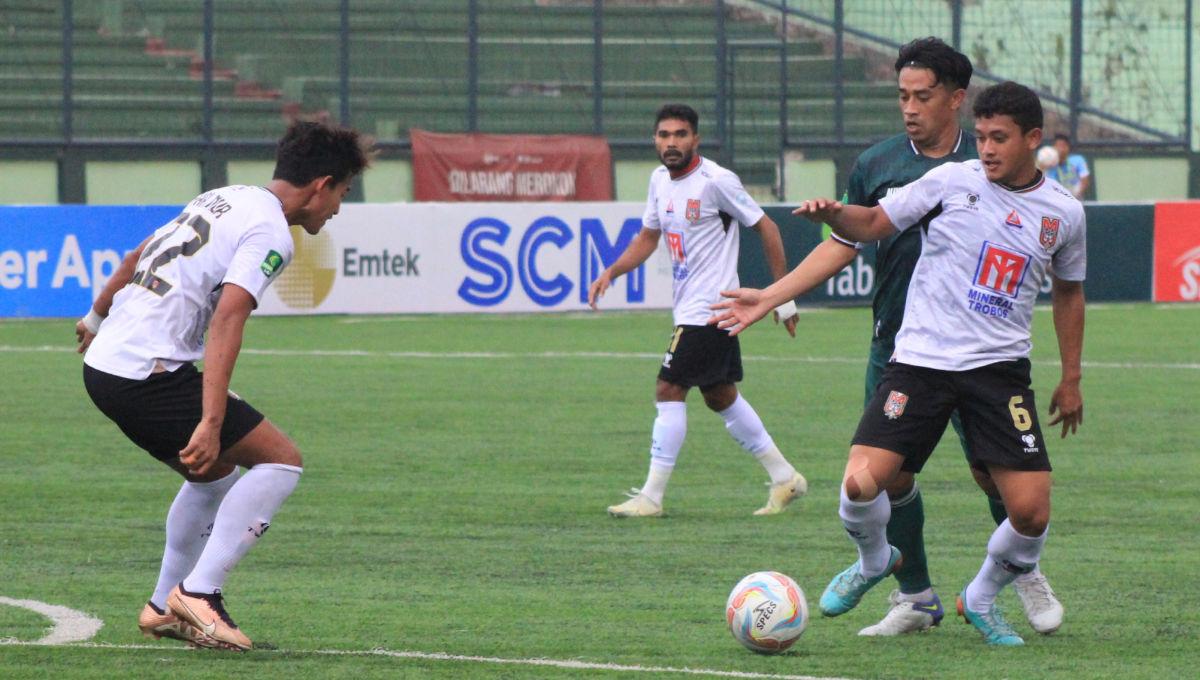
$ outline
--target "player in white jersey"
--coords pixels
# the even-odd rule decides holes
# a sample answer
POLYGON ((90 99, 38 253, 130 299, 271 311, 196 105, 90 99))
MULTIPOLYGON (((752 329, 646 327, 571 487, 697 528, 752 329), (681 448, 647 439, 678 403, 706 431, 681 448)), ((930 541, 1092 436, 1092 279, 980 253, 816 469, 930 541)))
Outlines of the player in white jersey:
POLYGON ((243 650, 253 645, 225 611, 221 589, 228 574, 266 531, 275 512, 294 489, 302 472, 300 452, 281 430, 228 389, 246 321, 265 290, 289 263, 294 250, 289 225, 294 224, 315 235, 338 210, 351 182, 369 163, 371 151, 356 131, 314 123, 294 124, 279 142, 274 178, 266 187, 230 186, 205 192, 185 206, 179 217, 157 230, 128 255, 76 328, 84 358, 84 384, 93 401, 133 442, 186 478, 166 517, 166 543, 157 586, 138 619, 146 636, 176 638, 196 646, 243 650), (203 358, 205 371, 201 374, 192 363, 203 358))
POLYGON ((1050 518, 1050 465, 1039 426, 1029 374, 1030 329, 1034 302, 1045 276, 1052 276, 1053 310, 1063 375, 1050 400, 1051 425, 1062 423, 1062 437, 1082 423, 1081 358, 1084 321, 1085 223, 1082 206, 1060 184, 1044 178, 1035 165, 1035 153, 1042 139, 1042 109, 1036 93, 1010 81, 981 92, 974 105, 979 160, 944 164, 869 208, 820 199, 805 201, 796 212, 829 224, 844 237, 861 241, 877 240, 935 213, 922 237, 922 250, 910 286, 894 355, 875 394, 862 415, 845 469, 839 514, 859 553, 859 560, 833 579, 819 600, 822 612, 833 616, 854 608, 864 593, 894 570, 903 556, 885 538, 890 507, 885 490, 907 460, 918 472, 944 431, 952 411, 959 410, 972 466, 995 482, 1010 517, 993 532, 981 570, 959 595, 959 613, 993 645, 1024 644, 993 603, 1001 588, 1037 566, 1050 518))
MULTIPOLYGON (((661 516, 663 495, 686 434, 686 396, 691 387, 699 387, 708 408, 720 414, 730 435, 763 465, 770 477, 768 500, 754 515, 775 515, 806 490, 807 482, 781 454, 758 415, 735 387, 743 376, 738 338, 706 324, 710 305, 718 301, 720 292, 738 285, 739 228, 750 227, 759 233, 771 273, 776 280, 786 273, 786 260, 778 227, 749 196, 734 173, 699 155, 698 115, 690 106, 675 104, 662 107, 655 118, 655 147, 663 166, 652 172, 643 228, 623 254, 590 285, 589 302, 593 309, 613 280, 637 267, 653 253, 664 233, 673 265, 674 331, 658 375, 655 394, 657 415, 653 425, 649 471, 645 484, 631 493, 628 501, 607 508, 613 517, 661 516)), ((788 333, 794 337, 797 318, 794 302, 788 301, 777 309, 776 322, 782 319, 788 333)))

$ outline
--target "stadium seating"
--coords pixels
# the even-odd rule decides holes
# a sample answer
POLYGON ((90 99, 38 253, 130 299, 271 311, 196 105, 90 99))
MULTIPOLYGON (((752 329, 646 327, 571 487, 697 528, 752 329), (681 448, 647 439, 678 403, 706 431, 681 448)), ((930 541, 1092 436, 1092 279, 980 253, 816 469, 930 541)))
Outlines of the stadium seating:
MULTIPOLYGON (((79 138, 199 138, 202 133, 202 5, 194 0, 98 0, 74 5, 74 135, 79 138)), ((341 108, 339 81, 339 0, 295 0, 253 3, 217 0, 215 16, 214 135, 220 139, 269 139, 277 135, 287 117, 300 112, 337 116, 341 108)), ((352 123, 385 139, 403 139, 411 126, 441 131, 461 131, 468 126, 466 0, 356 0, 350 5, 352 123)), ((485 132, 589 133, 593 131, 592 3, 546 4, 531 0, 490 0, 480 3, 477 126, 485 132)), ((702 132, 713 134, 717 91, 713 9, 703 4, 636 5, 608 5, 603 11, 603 132, 614 140, 646 140, 651 114, 663 101, 680 100, 696 104, 704 119, 702 132)), ((0 137, 56 138, 62 132, 62 20, 60 3, 8 0, 0 4, 0 94, 0 137)), ((750 14, 731 11, 726 27, 731 59, 727 82, 737 167, 748 183, 772 184, 780 145, 778 39, 771 26, 750 14)), ((788 134, 791 139, 832 137, 833 60, 816 41, 792 40, 788 48, 788 134)), ((867 82, 862 58, 846 59, 845 133, 852 137, 877 137, 894 130, 893 86, 867 82)))

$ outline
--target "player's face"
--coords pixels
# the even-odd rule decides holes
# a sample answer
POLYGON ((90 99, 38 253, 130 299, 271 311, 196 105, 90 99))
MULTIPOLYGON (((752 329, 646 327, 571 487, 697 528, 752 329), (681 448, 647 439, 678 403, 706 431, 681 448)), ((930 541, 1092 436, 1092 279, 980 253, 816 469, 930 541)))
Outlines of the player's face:
POLYGON ((328 220, 339 212, 342 201, 350 189, 352 179, 348 178, 342 182, 336 184, 332 182, 332 178, 324 178, 325 181, 319 183, 306 208, 307 215, 300 225, 310 234, 315 235, 320 231, 328 220))
POLYGON ((671 171, 676 171, 687 167, 692 161, 699 142, 699 136, 694 133, 687 121, 676 119, 665 119, 658 122, 655 132, 655 148, 661 162, 671 171))
POLYGON ((978 154, 989 180, 1011 186, 1020 186, 1031 182, 1036 175, 1035 156, 1042 139, 1042 131, 1037 127, 1023 134, 1020 127, 1010 115, 997 115, 986 118, 975 118, 975 129, 978 154))
POLYGON ((939 140, 948 127, 956 125, 958 110, 965 96, 965 90, 955 90, 945 83, 936 84, 936 76, 932 70, 919 67, 904 67, 898 75, 898 101, 907 135, 919 148, 931 146, 939 140))

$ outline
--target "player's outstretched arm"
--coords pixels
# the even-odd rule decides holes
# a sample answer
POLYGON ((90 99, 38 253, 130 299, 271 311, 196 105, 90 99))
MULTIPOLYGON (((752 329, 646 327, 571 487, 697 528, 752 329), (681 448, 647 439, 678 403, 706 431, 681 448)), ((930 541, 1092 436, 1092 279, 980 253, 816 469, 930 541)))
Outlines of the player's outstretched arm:
POLYGON ((597 303, 611 285, 612 280, 634 269, 650 257, 656 249, 662 232, 656 229, 643 228, 633 239, 625 250, 614 263, 604 270, 598 278, 589 285, 588 305, 593 309, 597 309, 597 303))
POLYGON ((880 240, 894 234, 896 229, 883 209, 878 206, 868 207, 846 204, 830 199, 819 198, 804 201, 793 211, 793 215, 804 217, 818 223, 828 223, 838 235, 848 240, 866 243, 880 240))
POLYGON ((1081 358, 1084 330, 1085 302, 1082 282, 1062 280, 1054 277, 1052 281, 1052 303, 1054 323, 1059 346, 1062 369, 1062 377, 1052 396, 1049 407, 1050 425, 1062 424, 1061 437, 1065 438, 1069 430, 1073 434, 1083 422, 1083 403, 1080 386, 1082 373, 1081 358))
POLYGON ((137 263, 151 237, 147 237, 137 248, 126 255, 121 264, 108 281, 86 315, 77 322, 75 329, 79 345, 77 352, 82 353, 86 351, 99 329, 101 323, 110 311, 114 295, 132 279, 137 263))
MULTIPOLYGON (((787 274, 785 250, 782 241, 778 225, 768 216, 764 215, 752 228, 759 233, 765 257, 772 275, 773 280, 777 282, 787 274)), ((788 298, 775 308, 773 316, 777 325, 782 320, 785 328, 791 337, 795 338, 795 330, 798 319, 794 299, 788 298)))
POLYGON ((225 415, 227 395, 232 373, 242 344, 244 325, 255 305, 254 297, 246 290, 234 284, 225 284, 211 323, 205 349, 202 394, 202 416, 187 445, 180 453, 180 460, 193 475, 203 475, 216 463, 220 452, 219 436, 225 415))
POLYGON ((856 249, 834 239, 827 239, 814 248, 797 267, 763 291, 747 288, 721 292, 725 300, 713 305, 714 314, 708 322, 722 328, 731 328, 731 334, 736 335, 785 301, 792 300, 807 293, 845 268, 856 256, 856 249))

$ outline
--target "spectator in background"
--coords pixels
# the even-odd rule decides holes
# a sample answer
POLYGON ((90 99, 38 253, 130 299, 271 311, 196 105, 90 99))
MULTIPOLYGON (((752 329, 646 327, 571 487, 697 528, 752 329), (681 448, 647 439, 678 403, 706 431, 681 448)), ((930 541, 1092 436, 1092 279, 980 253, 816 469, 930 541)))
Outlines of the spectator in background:
POLYGON ((1053 147, 1057 152, 1059 160, 1057 165, 1046 170, 1046 175, 1057 181, 1070 191, 1076 199, 1082 200, 1091 183, 1090 172, 1087 162, 1081 154, 1071 154, 1071 140, 1068 135, 1060 133, 1055 135, 1053 147))

